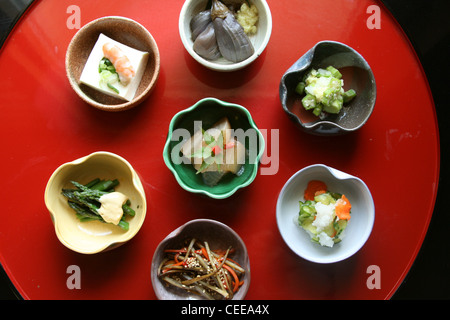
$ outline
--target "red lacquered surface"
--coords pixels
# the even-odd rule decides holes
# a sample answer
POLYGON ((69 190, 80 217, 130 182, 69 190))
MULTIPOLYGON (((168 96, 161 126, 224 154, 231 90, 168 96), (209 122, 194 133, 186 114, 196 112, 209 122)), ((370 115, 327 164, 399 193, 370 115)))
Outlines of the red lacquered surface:
POLYGON ((322 1, 312 2, 267 0, 273 15, 273 30, 271 40, 261 57, 249 67, 236 73, 222 74, 207 70, 192 59, 182 45, 178 31, 178 17, 183 1, 108 1, 78 1, 82 25, 101 16, 120 15, 135 19, 151 32, 158 44, 161 56, 161 74, 154 92, 140 107, 121 113, 108 113, 94 109, 83 103, 71 89, 65 75, 64 60, 66 48, 76 31, 66 28, 67 9, 74 1, 42 0, 35 3, 16 26, 0 53, 0 95, 2 154, 1 160, 2 220, 0 227, 0 260, 20 294, 27 299, 155 299, 150 279, 150 266, 154 249, 169 232, 191 219, 212 218, 228 224, 243 238, 249 251, 252 277, 247 299, 389 299, 408 271, 421 245, 433 211, 439 172, 439 141, 433 101, 420 64, 406 37, 382 4, 375 1, 322 1), (177 112, 208 96, 247 106, 259 128, 268 130, 267 149, 273 163, 263 165, 266 169, 275 163, 274 155, 279 149, 279 168, 275 175, 258 175, 253 184, 226 200, 218 201, 188 193, 179 187, 163 161, 162 152, 170 119, 177 112), (140 232, 132 241, 115 250, 97 255, 82 255, 71 251, 58 242, 43 199, 45 185, 52 172, 61 164, 99 150, 111 151, 125 157, 141 175, 148 200, 147 218, 140 232), (294 255, 282 240, 276 225, 275 208, 279 192, 287 179, 298 170, 313 163, 323 163, 359 177, 369 186, 375 201, 376 217, 372 234, 365 246, 354 256, 338 264, 318 265, 305 261, 294 255), (350 45, 362 54, 371 66, 376 79, 378 94, 375 110, 366 125, 356 133, 330 139, 301 133, 282 111, 278 94, 279 79, 288 67, 319 40, 336 40, 350 45), (66 282, 70 264, 81 268, 81 290, 68 289, 66 282), (381 8, 381 29, 370 30, 365 23, 372 13, 365 13, 371 4, 381 8), (381 289, 369 289, 366 283, 373 265, 380 267, 381 289), (279 130, 279 144, 269 136, 272 129, 279 130))

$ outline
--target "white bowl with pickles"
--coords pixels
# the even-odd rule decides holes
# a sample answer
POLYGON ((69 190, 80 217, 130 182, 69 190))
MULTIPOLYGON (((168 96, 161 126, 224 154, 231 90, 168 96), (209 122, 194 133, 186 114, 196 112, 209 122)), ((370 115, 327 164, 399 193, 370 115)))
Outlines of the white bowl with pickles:
POLYGON ((281 190, 277 201, 276 212, 277 224, 283 239, 291 250, 304 259, 318 263, 335 263, 349 258, 361 249, 369 238, 374 224, 375 214, 375 206, 369 189, 365 183, 359 178, 331 167, 321 164, 316 164, 303 168, 290 177, 281 190))
POLYGON ((144 189, 136 172, 128 161, 120 156, 113 153, 100 151, 93 153, 73 161, 62 164, 52 174, 46 186, 44 198, 52 220, 57 237, 63 245, 74 251, 85 254, 93 254, 116 248, 133 238, 142 227, 146 214, 146 199, 144 189))
POLYGON ((216 71, 227 72, 239 70, 249 65, 259 57, 266 47, 270 39, 272 28, 272 19, 270 9, 265 0, 252 0, 248 1, 240 0, 187 0, 182 7, 179 18, 179 31, 182 42, 188 53, 198 62, 207 68, 216 71))

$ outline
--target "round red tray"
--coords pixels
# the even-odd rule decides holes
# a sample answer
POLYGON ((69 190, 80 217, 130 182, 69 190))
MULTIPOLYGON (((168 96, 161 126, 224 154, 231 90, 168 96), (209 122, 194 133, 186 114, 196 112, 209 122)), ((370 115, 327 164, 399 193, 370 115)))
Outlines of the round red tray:
POLYGON ((118 15, 131 18, 141 23, 151 32, 158 44, 161 56, 161 74, 154 92, 141 106, 125 112, 109 113, 92 108, 81 101, 72 90, 65 75, 64 59, 67 46, 77 30, 68 28, 73 1, 40 0, 30 7, 10 35, 0 53, 0 96, 2 151, 0 184, 3 196, 2 220, 0 224, 0 262, 24 299, 155 299, 150 278, 151 259, 158 243, 171 231, 187 221, 198 218, 211 218, 226 223, 245 240, 250 258, 252 279, 246 299, 389 299, 406 275, 420 248, 433 212, 439 177, 439 140, 434 105, 424 72, 405 34, 379 1, 321 1, 313 2, 268 0, 273 19, 272 37, 264 53, 248 68, 232 73, 219 73, 205 69, 190 57, 182 45, 178 31, 178 18, 183 0, 164 1, 77 1, 82 25, 101 16, 118 15), (148 212, 143 227, 134 239, 117 249, 97 255, 82 255, 69 250, 57 240, 44 200, 44 188, 52 172, 61 164, 99 150, 114 152, 126 158, 141 175, 148 201, 148 212), (209 96, 246 106, 258 126, 268 132, 266 161, 262 168, 276 168, 276 174, 259 174, 251 185, 226 200, 214 200, 186 192, 178 184, 163 162, 162 152, 170 120, 174 114, 209 96), (357 254, 342 262, 326 265, 315 264, 297 257, 281 239, 275 219, 275 206, 280 189, 293 173, 313 163, 323 163, 363 179, 372 192, 376 210, 375 224, 369 240, 357 254), (333 40, 345 43, 360 52, 371 66, 377 82, 377 102, 372 116, 362 129, 348 135, 330 138, 314 136, 301 132, 282 110, 278 93, 279 81, 284 72, 313 45, 322 40, 333 40), (72 264, 80 267, 81 289, 70 289, 67 284, 72 264), (370 23, 379 8, 379 30, 370 23), (380 286, 372 286, 375 275, 380 286))

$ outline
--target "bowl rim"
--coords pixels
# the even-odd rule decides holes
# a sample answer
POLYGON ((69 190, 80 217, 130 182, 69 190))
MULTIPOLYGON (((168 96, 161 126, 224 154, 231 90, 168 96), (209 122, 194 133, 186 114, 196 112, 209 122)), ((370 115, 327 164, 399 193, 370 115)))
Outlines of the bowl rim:
POLYGON ((243 61, 237 63, 223 64, 216 63, 203 58, 196 53, 193 49, 192 45, 190 44, 185 32, 184 31, 184 22, 186 17, 186 13, 189 8, 196 0, 186 0, 184 3, 180 12, 178 26, 179 24, 179 32, 181 40, 185 48, 192 58, 202 65, 214 71, 225 72, 230 72, 239 70, 249 65, 257 59, 263 52, 267 46, 271 36, 272 30, 272 16, 269 5, 266 0, 258 0, 263 7, 267 17, 267 30, 261 43, 261 44, 250 57, 243 61))
POLYGON ((155 274, 154 266, 159 265, 158 256, 160 251, 164 249, 167 244, 167 242, 177 237, 182 233, 184 229, 190 225, 200 223, 208 224, 212 224, 221 228, 225 230, 231 234, 238 242, 242 244, 243 249, 243 253, 246 258, 246 265, 245 269, 247 277, 245 287, 239 290, 244 290, 240 299, 244 299, 247 293, 250 286, 251 279, 251 275, 250 258, 248 254, 248 250, 246 245, 244 241, 238 233, 232 228, 228 225, 220 221, 214 219, 202 218, 198 218, 196 219, 190 220, 175 228, 160 241, 155 249, 153 253, 151 264, 151 271, 150 269, 152 286, 154 290, 156 296, 160 301, 162 297, 157 289, 155 281, 158 277, 155 274))
POLYGON ((58 166, 53 172, 47 182, 44 193, 44 202, 50 215, 57 237, 64 246, 76 252, 86 254, 93 254, 110 250, 117 247, 133 238, 140 230, 145 220, 147 211, 147 203, 145 191, 139 176, 130 163, 124 158, 114 153, 107 151, 96 151, 84 156, 76 159, 72 161, 66 162, 58 166), (143 201, 140 205, 142 212, 139 225, 138 223, 135 228, 128 230, 125 237, 119 241, 114 241, 106 242, 102 245, 97 247, 93 250, 85 250, 68 242, 60 231, 58 225, 58 213, 54 211, 50 205, 51 189, 54 180, 61 171, 67 167, 80 165, 92 158, 98 156, 105 156, 112 157, 120 161, 127 166, 131 174, 131 180, 134 187, 141 196, 143 201))
POLYGON ((75 34, 70 41, 65 54, 65 63, 66 75, 72 88, 83 101, 92 106, 100 110, 117 112, 129 109, 141 103, 153 90, 159 77, 160 71, 160 54, 158 46, 152 34, 140 23, 130 18, 122 16, 113 15, 111 16, 103 16, 90 21, 81 27, 75 34), (126 22, 132 24, 142 30, 146 34, 149 39, 151 48, 155 62, 155 67, 152 79, 146 88, 139 95, 134 97, 131 101, 127 101, 123 103, 111 105, 100 103, 86 95, 81 89, 78 82, 74 77, 71 70, 70 61, 72 50, 77 39, 82 36, 84 32, 93 25, 106 20, 126 22))
POLYGON ((292 175, 289 178, 285 183, 279 193, 276 205, 276 219, 279 232, 283 240, 292 252, 305 260, 321 264, 327 264, 336 263, 347 259, 357 253, 365 244, 369 238, 372 232, 375 220, 375 207, 373 197, 366 183, 361 179, 355 176, 329 166, 324 164, 318 163, 320 164, 313 164, 305 167, 297 171, 292 175), (281 207, 284 194, 286 190, 294 180, 298 179, 298 176, 306 172, 317 168, 322 168, 331 176, 335 179, 340 180, 355 180, 363 186, 363 190, 368 194, 370 200, 368 204, 371 210, 367 213, 368 223, 363 237, 361 237, 358 245, 354 246, 353 250, 349 250, 344 254, 337 256, 337 258, 323 257, 320 256, 316 258, 309 255, 304 255, 301 249, 292 245, 290 241, 288 241, 286 234, 282 232, 281 222, 282 218, 281 207))
POLYGON ((224 199, 229 197, 235 193, 236 191, 249 185, 254 181, 257 175, 260 161, 265 151, 265 142, 264 137, 259 129, 256 125, 248 109, 240 105, 234 103, 226 102, 216 98, 208 97, 198 101, 193 105, 185 109, 180 111, 173 116, 170 122, 166 141, 163 150, 163 158, 166 165, 173 174, 177 182, 184 190, 198 194, 202 194, 215 199, 224 199), (244 183, 238 185, 228 192, 221 194, 216 194, 207 190, 191 188, 183 181, 176 171, 169 155, 169 147, 176 120, 181 116, 194 110, 205 102, 211 102, 211 101, 226 107, 236 108, 241 111, 246 115, 250 125, 254 129, 255 129, 258 135, 258 139, 260 146, 256 157, 252 174, 244 183))
POLYGON ((373 71, 369 64, 359 52, 347 44, 338 41, 330 40, 321 40, 315 44, 288 68, 283 75, 280 82, 280 97, 282 108, 289 116, 297 124, 306 132, 321 135, 335 135, 353 132, 359 130, 368 120, 373 112, 376 103, 377 91, 376 80, 373 71), (310 124, 302 122, 299 117, 289 110, 286 105, 287 92, 287 88, 285 84, 285 79, 289 74, 306 70, 311 67, 310 66, 317 48, 318 47, 323 45, 331 45, 345 48, 349 50, 358 57, 366 68, 365 70, 369 73, 369 76, 373 82, 373 92, 374 100, 370 107, 370 111, 368 114, 358 126, 351 128, 345 128, 335 122, 327 120, 319 120, 310 124), (326 124, 337 129, 338 133, 316 133, 314 130, 324 124, 326 124), (295 68, 297 63, 304 58, 308 58, 308 63, 300 70, 295 68), (286 94, 282 93, 283 90, 286 94))

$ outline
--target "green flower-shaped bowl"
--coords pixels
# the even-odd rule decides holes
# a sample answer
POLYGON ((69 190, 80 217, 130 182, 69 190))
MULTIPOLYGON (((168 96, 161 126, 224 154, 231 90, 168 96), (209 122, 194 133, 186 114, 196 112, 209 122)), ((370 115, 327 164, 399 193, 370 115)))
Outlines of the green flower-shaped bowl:
POLYGON ((213 98, 206 98, 199 101, 192 106, 177 113, 172 119, 169 126, 169 130, 163 153, 163 157, 166 165, 171 170, 180 186, 189 192, 201 194, 217 199, 223 199, 231 196, 238 190, 251 184, 256 177, 259 167, 259 163, 264 151, 265 145, 264 137, 253 120, 249 111, 241 105, 226 102, 213 98), (243 174, 239 175, 228 174, 221 179, 217 185, 209 186, 204 183, 201 174, 198 175, 192 164, 187 161, 181 155, 180 149, 184 142, 194 134, 195 129, 194 123, 201 121, 201 126, 206 130, 223 117, 227 117, 234 132, 235 137, 245 146, 248 152, 244 166, 243 174))

